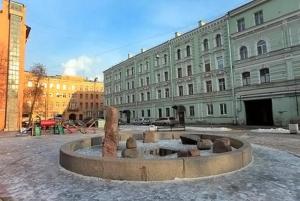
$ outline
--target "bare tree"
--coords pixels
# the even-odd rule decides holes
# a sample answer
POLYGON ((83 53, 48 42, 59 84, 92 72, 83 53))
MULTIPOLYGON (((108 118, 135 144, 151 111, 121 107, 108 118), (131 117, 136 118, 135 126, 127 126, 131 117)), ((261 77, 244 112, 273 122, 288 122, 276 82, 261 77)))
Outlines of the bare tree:
POLYGON ((29 110, 29 125, 33 124, 32 123, 32 119, 33 113, 40 107, 36 107, 40 104, 44 102, 45 101, 41 101, 41 100, 43 96, 43 89, 44 87, 41 82, 42 80, 46 75, 46 68, 44 65, 40 64, 36 64, 31 68, 30 72, 32 77, 31 76, 32 87, 29 88, 29 87, 24 91, 24 95, 27 99, 29 98, 31 99, 31 103, 29 107, 25 103, 23 106, 24 111, 29 110))

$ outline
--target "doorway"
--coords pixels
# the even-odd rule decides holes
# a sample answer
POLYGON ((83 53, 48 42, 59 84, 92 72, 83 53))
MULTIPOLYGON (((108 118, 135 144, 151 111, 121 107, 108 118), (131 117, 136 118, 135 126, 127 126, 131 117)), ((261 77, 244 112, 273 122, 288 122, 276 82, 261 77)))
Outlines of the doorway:
POLYGON ((73 113, 69 115, 69 120, 76 120, 76 114, 73 114, 73 113))
POLYGON ((247 125, 255 125, 270 126, 274 125, 272 107, 272 99, 265 99, 261 100, 258 100, 244 101, 246 114, 247 125))

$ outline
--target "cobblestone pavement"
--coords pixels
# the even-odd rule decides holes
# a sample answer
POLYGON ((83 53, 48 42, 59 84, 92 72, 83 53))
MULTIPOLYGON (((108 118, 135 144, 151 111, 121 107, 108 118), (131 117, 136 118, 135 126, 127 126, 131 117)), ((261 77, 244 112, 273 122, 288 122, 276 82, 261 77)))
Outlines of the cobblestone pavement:
MULTIPOLYGON (((231 132, 222 132, 223 135, 229 135, 245 139, 252 143, 253 148, 254 160, 249 166, 242 170, 221 176, 202 179, 180 180, 161 182, 136 182, 114 181, 105 180, 80 176, 69 172, 61 168, 58 163, 59 155, 59 149, 62 144, 79 138, 88 137, 85 135, 76 135, 31 137, 5 138, 0 138, 0 197, 11 197, 12 200, 35 200, 39 201, 46 200, 57 200, 61 201, 68 200, 72 201, 77 200, 122 200, 126 201, 139 200, 143 201, 152 200, 176 201, 185 200, 192 200, 196 201, 205 200, 251 200, 293 201, 300 200, 300 137, 291 135, 269 134, 253 133, 245 131, 235 131, 231 132)), ((189 134, 193 131, 187 131, 189 134)))

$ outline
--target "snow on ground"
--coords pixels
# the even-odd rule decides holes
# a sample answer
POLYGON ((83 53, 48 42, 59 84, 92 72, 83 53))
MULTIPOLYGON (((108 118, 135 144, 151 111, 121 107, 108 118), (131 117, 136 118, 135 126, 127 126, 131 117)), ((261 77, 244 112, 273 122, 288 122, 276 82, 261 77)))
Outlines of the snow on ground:
MULTIPOLYGON (((200 127, 190 126, 186 126, 186 130, 199 131, 205 131, 218 132, 231 131, 232 129, 224 127, 200 127)), ((128 125, 123 125, 119 127, 121 131, 133 131, 131 130, 138 131, 144 131, 149 130, 149 126, 144 126, 128 125)))
MULTIPOLYGON (((113 181, 87 177, 79 176, 61 169, 58 162, 59 158, 59 149, 62 144, 74 140, 88 136, 73 134, 75 135, 31 137, 21 138, 0 138, 0 197, 10 196, 15 200, 21 201, 25 200, 38 201, 44 200, 48 201, 75 201, 79 200, 90 201, 102 200, 105 201, 129 201, 133 200, 138 201, 150 201, 154 200, 173 201, 185 201, 190 200, 199 201, 204 200, 229 201, 238 201, 242 200, 255 201, 271 200, 274 201, 295 201, 300 200, 300 158, 284 151, 268 148, 264 146, 253 145, 254 160, 252 164, 243 170, 221 176, 202 179, 167 181, 169 182, 141 182, 113 181)), ((286 137, 285 143, 292 143, 300 139, 286 137)), ((271 137, 267 138, 265 142, 274 140, 277 142, 280 136, 276 136, 276 140, 271 137)), ((251 136, 249 140, 259 137, 251 136)))
POLYGON ((186 128, 187 130, 200 131, 207 131, 218 132, 231 131, 232 129, 224 127, 197 127, 187 126, 186 128))
POLYGON ((261 133, 278 133, 289 134, 290 132, 289 130, 281 128, 276 128, 264 129, 261 128, 257 129, 251 130, 252 132, 261 133))

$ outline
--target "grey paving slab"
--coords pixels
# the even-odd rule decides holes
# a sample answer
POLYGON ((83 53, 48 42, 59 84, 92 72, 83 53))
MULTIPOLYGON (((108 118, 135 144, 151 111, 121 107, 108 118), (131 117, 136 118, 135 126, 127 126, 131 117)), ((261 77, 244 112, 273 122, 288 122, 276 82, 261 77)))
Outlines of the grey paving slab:
MULTIPOLYGON (((254 158, 253 163, 243 170, 233 173, 204 179, 182 180, 163 182, 152 182, 148 183, 138 182, 114 181, 105 180, 80 176, 69 172, 61 168, 58 163, 59 155, 59 148, 63 143, 74 140, 79 138, 86 137, 81 135, 57 136, 30 137, 22 138, 4 138, 0 139, 0 197, 11 197, 15 200, 36 200, 40 201, 45 200, 106 200, 118 200, 122 201, 137 200, 160 200, 169 201, 192 200, 196 201, 205 200, 253 200, 292 201, 300 200, 300 157, 285 151, 280 151, 266 146, 277 148, 276 140, 272 143, 272 136, 253 136, 246 134, 238 134, 243 138, 247 138, 251 142, 255 142, 261 145, 253 144, 254 158)), ((291 139, 284 142, 293 144, 285 146, 294 146, 295 139, 291 139)))

